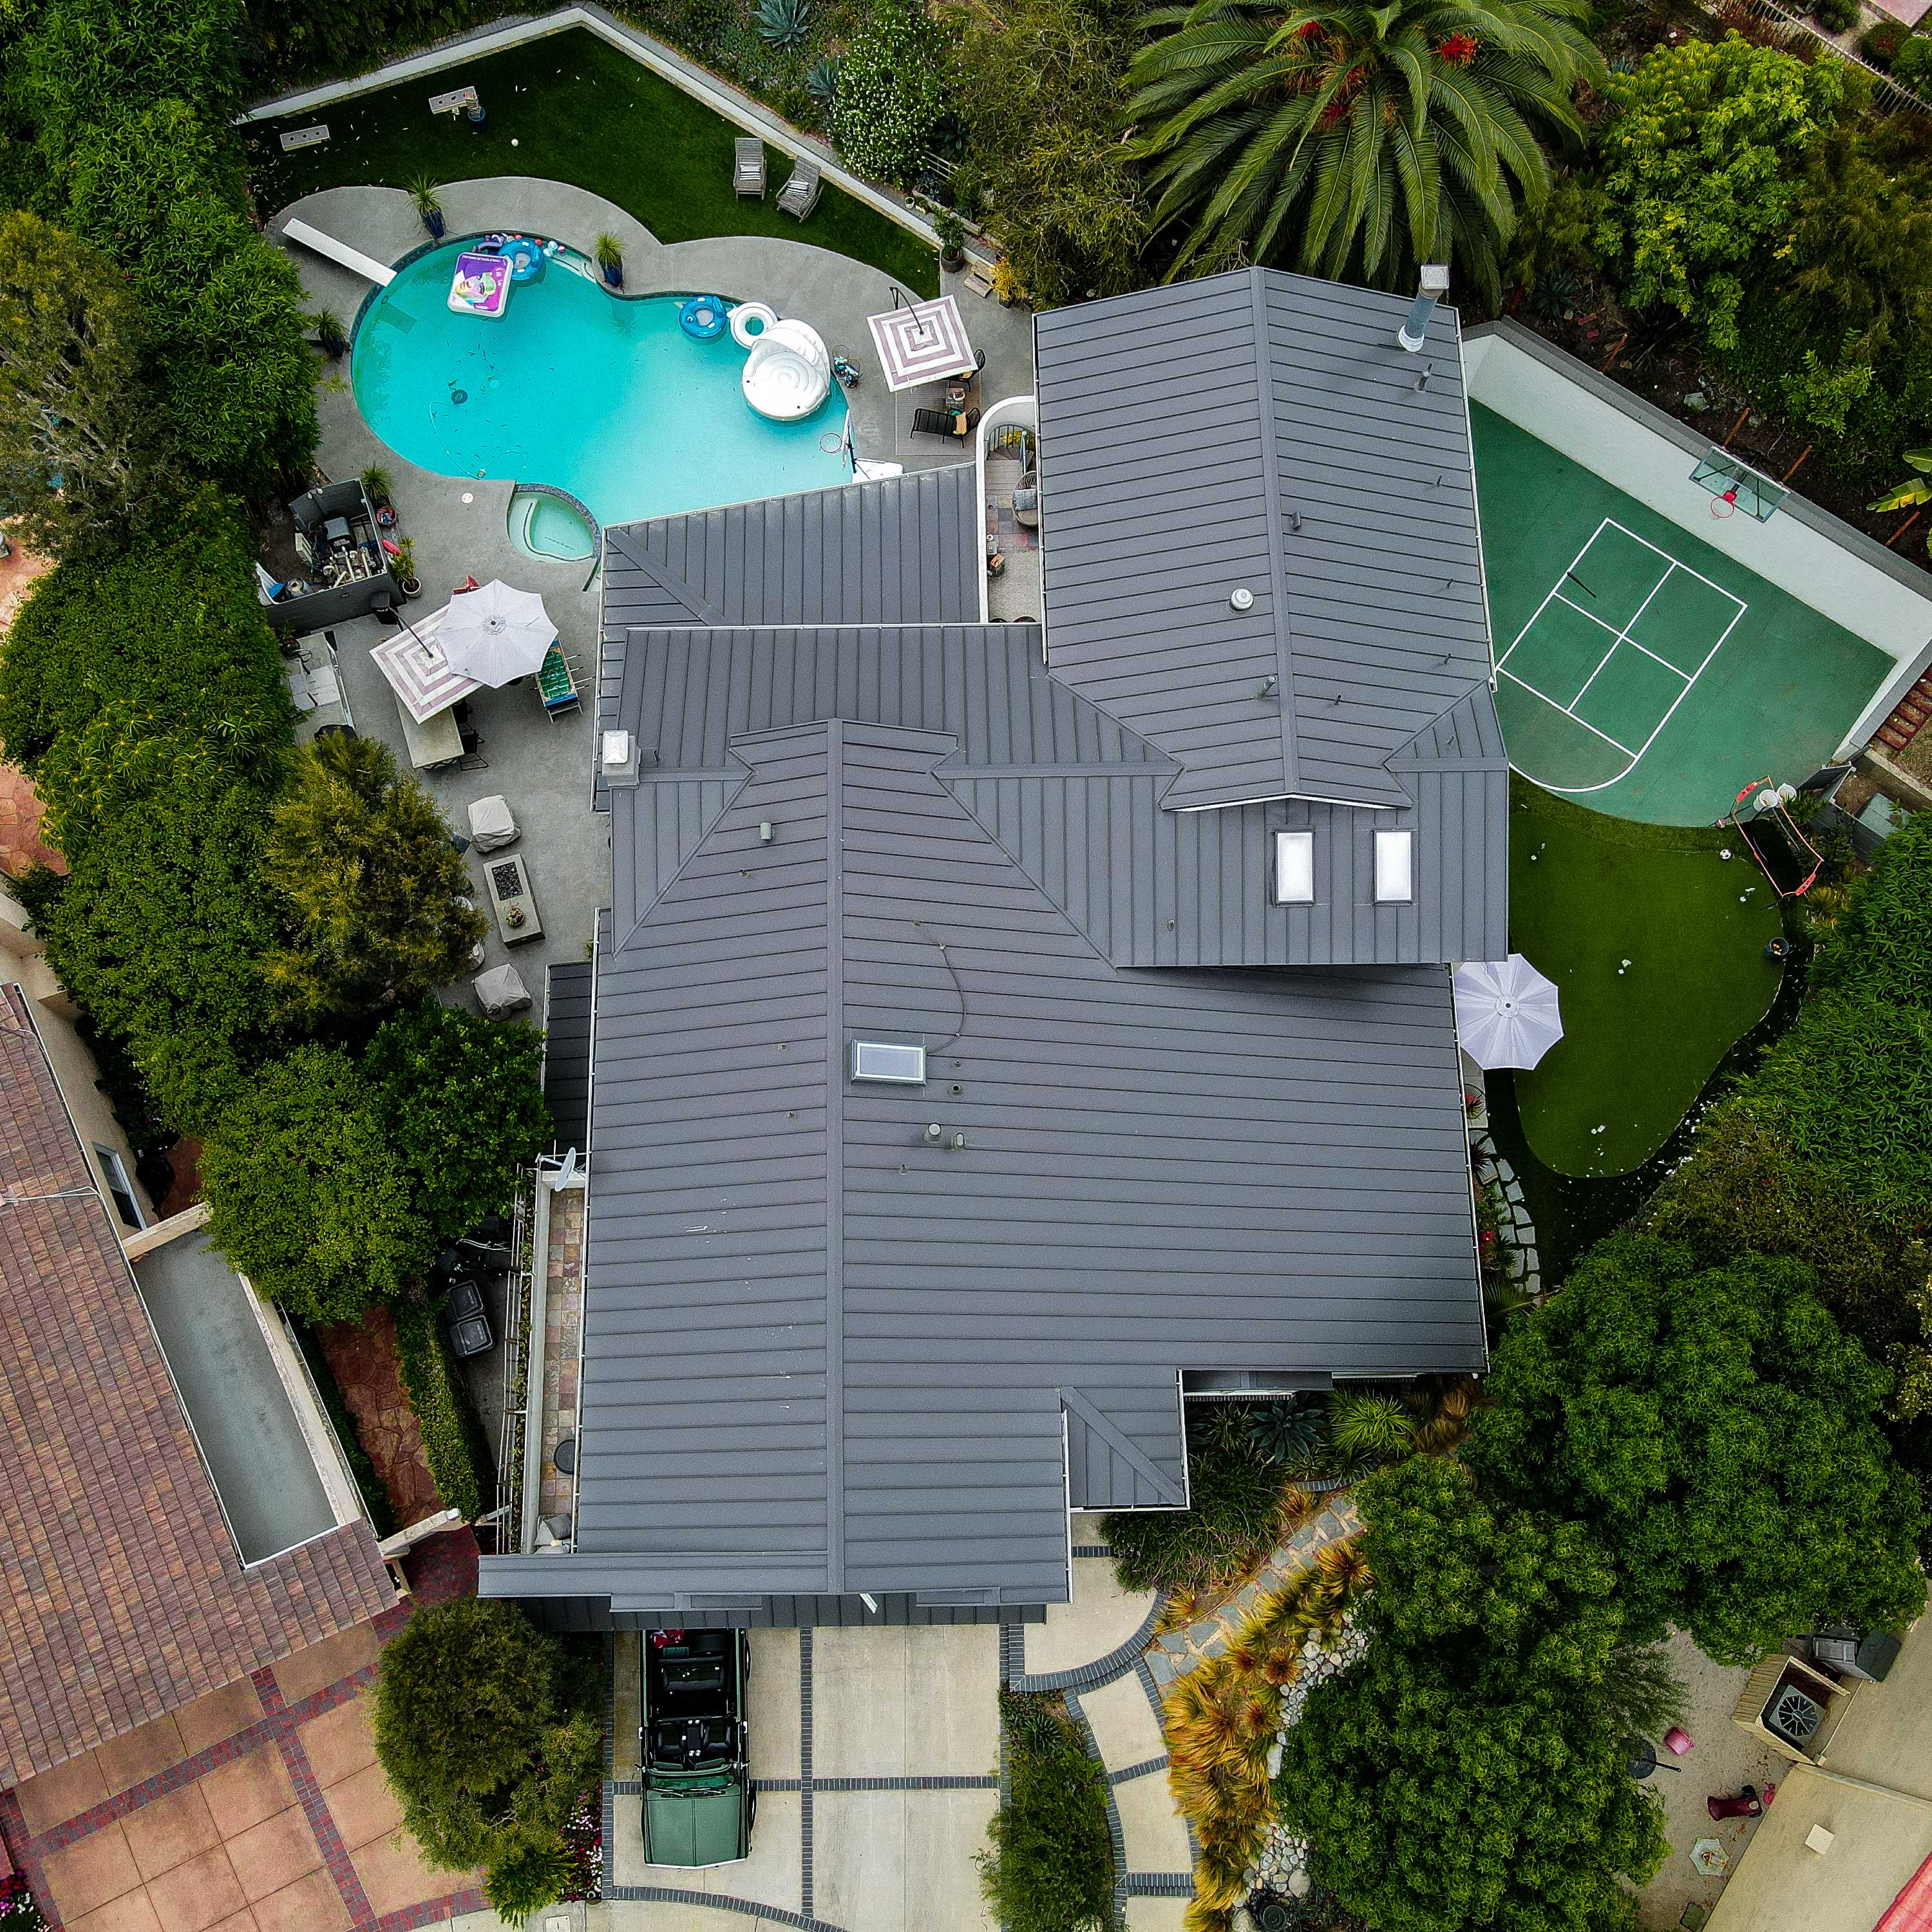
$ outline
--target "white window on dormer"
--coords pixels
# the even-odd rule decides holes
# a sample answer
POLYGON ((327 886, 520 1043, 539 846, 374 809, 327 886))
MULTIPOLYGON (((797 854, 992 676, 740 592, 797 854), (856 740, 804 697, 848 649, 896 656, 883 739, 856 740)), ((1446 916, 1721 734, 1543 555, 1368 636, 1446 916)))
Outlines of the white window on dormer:
POLYGON ((1375 896, 1378 903, 1408 902, 1414 898, 1413 880, 1412 833, 1408 830, 1378 831, 1375 834, 1375 896))
POLYGON ((1313 833, 1310 830, 1277 832, 1275 835, 1274 897, 1279 904, 1312 904, 1315 897, 1313 868, 1313 833))

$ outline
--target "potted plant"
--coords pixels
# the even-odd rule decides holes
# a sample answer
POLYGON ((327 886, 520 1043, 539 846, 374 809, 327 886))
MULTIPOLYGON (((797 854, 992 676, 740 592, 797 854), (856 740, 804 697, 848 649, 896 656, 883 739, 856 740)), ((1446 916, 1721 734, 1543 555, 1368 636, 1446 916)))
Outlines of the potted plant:
POLYGON ((407 192, 432 238, 440 240, 445 232, 445 220, 438 196, 440 185, 426 172, 416 176, 409 183, 407 192))
POLYGON ((616 236, 605 232, 597 236, 594 249, 594 258, 606 284, 614 289, 623 286, 623 269, 621 244, 616 236))
POLYGON ((934 215, 933 226, 938 238, 942 266, 950 272, 956 272, 964 264, 964 223, 956 209, 940 208, 934 215))
POLYGON ((324 308, 316 312, 309 319, 320 346, 326 356, 332 360, 340 358, 349 346, 341 321, 333 311, 324 308))
POLYGON ((993 292, 1004 306, 1010 307, 1022 297, 1022 291, 1018 278, 1006 257, 1001 256, 994 264, 992 272, 993 292))
POLYGON ((412 540, 406 537, 396 541, 391 554, 391 569, 400 584, 404 598, 412 601, 420 598, 423 589, 416 574, 412 540))

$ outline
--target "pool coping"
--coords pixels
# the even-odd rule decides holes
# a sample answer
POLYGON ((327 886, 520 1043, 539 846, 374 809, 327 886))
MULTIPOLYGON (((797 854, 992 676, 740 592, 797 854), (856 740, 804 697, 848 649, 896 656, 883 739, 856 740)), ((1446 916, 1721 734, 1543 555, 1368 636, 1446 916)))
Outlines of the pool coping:
POLYGON ((940 240, 932 220, 904 195, 852 172, 829 143, 794 128, 766 106, 647 33, 616 18, 601 6, 579 1, 550 14, 518 16, 441 42, 359 75, 283 94, 250 106, 234 118, 237 128, 284 118, 435 74, 452 66, 582 28, 710 107, 718 115, 794 158, 817 163, 825 179, 936 249, 940 240))

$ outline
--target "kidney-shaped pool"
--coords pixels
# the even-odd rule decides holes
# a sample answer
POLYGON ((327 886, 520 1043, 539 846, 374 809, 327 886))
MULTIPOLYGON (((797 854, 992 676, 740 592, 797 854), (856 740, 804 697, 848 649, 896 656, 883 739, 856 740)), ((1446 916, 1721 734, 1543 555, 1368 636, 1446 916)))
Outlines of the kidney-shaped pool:
POLYGON ((772 422, 751 410, 740 386, 746 355, 728 331, 711 341, 694 340, 680 327, 679 296, 616 298, 577 258, 549 259, 539 279, 515 284, 500 316, 455 313, 448 304, 460 242, 430 250, 407 265, 367 304, 356 332, 352 370, 356 401, 374 434, 410 463, 448 476, 550 484, 578 496, 602 524, 619 523, 840 483, 850 479, 844 401, 836 388, 816 413, 796 423, 772 422))

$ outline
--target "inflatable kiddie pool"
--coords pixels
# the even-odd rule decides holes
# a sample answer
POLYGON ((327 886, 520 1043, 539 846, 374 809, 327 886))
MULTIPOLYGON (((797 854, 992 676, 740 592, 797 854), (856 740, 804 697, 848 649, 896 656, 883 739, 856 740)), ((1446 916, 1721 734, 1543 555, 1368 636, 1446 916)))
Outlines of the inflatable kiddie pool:
POLYGON ((448 298, 448 306, 453 312, 500 320, 506 308, 509 282, 508 266, 501 256, 465 252, 458 256, 448 298))

